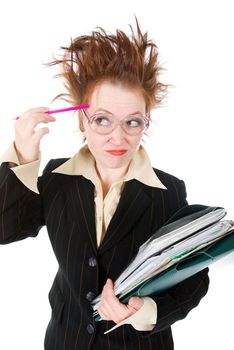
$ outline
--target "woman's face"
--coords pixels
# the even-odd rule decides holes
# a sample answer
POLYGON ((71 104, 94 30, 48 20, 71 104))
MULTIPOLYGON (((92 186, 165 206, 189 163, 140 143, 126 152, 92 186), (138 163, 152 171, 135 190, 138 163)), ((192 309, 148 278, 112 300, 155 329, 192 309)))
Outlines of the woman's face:
MULTIPOLYGON (((87 119, 84 116, 83 121, 84 132, 88 146, 96 161, 96 165, 99 170, 108 171, 108 169, 127 168, 136 151, 139 147, 142 137, 143 132, 137 135, 131 136, 124 131, 120 125, 117 125, 115 129, 109 134, 105 135, 101 135, 95 132, 90 126, 87 119)), ((95 114, 103 113, 106 115, 110 115, 119 121, 130 115, 145 115, 146 107, 145 101, 142 95, 138 92, 120 85, 116 85, 109 82, 103 82, 95 88, 89 100, 90 107, 87 111, 89 116, 93 116, 95 114)))

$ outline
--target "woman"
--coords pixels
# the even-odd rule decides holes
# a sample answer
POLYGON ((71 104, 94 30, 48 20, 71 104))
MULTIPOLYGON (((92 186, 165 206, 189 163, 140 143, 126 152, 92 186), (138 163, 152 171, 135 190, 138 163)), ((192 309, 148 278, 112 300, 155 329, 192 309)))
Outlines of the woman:
POLYGON ((32 236, 36 236, 41 228, 46 225, 51 243, 59 265, 49 296, 52 312, 46 332, 44 344, 46 350, 107 349, 173 349, 173 341, 170 328, 173 323, 185 317, 207 292, 209 281, 206 269, 158 296, 142 298, 132 297, 126 305, 122 304, 114 294, 113 282, 136 254, 140 245, 168 220, 175 211, 187 204, 184 182, 169 174, 153 168, 145 150, 141 144, 142 138, 150 123, 150 111, 160 103, 167 86, 159 82, 159 71, 157 46, 142 34, 137 22, 137 33, 129 37, 119 29, 115 35, 109 35, 101 28, 90 35, 78 37, 65 49, 63 59, 52 62, 61 66, 61 74, 68 92, 65 97, 73 104, 88 103, 90 107, 79 112, 79 125, 86 143, 77 154, 68 159, 52 159, 45 168, 42 175, 37 179, 40 157, 40 140, 50 130, 46 127, 34 130, 39 123, 55 122, 55 118, 47 114, 48 108, 42 107, 27 110, 15 124, 15 141, 3 156, 0 171, 0 206, 1 218, 0 241, 5 244, 32 236), (102 293, 99 312, 103 321, 97 322, 93 320, 91 302, 98 293, 102 293), (117 328, 105 335, 103 334, 117 323, 117 328))

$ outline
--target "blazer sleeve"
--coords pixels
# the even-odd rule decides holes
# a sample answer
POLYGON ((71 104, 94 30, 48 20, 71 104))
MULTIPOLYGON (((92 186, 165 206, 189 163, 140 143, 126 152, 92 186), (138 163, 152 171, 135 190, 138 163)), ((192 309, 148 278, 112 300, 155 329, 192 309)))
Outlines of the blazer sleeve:
MULTIPOLYGON (((209 282, 208 271, 210 270, 207 268, 183 281, 175 286, 164 292, 156 296, 150 296, 156 302, 157 306, 157 321, 155 327, 149 332, 141 332, 142 336, 148 336, 154 333, 162 331, 169 327, 174 323, 179 320, 185 318, 188 313, 199 304, 200 300, 204 297, 208 290, 209 282)), ((188 204, 186 198, 186 190, 184 182, 180 179, 178 190, 180 205, 181 207, 188 204)))
POLYGON ((6 244, 26 238, 30 236, 33 237, 37 236, 38 232, 45 223, 43 215, 43 210, 41 196, 32 191, 23 184, 9 167, 7 163, 5 162, 0 165, 0 244, 6 244))

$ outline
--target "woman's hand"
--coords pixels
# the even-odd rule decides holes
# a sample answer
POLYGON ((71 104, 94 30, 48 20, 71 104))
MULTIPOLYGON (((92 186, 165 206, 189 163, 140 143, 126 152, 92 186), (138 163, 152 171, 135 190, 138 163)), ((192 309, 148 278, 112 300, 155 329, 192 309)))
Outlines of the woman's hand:
POLYGON ((137 311, 143 306, 144 302, 141 298, 137 297, 133 297, 129 299, 128 304, 122 304, 116 296, 115 296, 113 283, 111 279, 107 279, 107 281, 104 287, 101 295, 101 299, 100 306, 98 310, 99 314, 103 320, 111 320, 118 323, 134 314, 137 311))
POLYGON ((40 107, 36 108, 30 109, 23 113, 15 123, 15 148, 21 165, 32 162, 39 159, 40 145, 40 140, 45 134, 49 133, 49 127, 40 128, 36 131, 34 130, 39 123, 47 123, 52 122, 56 120, 55 118, 46 113, 49 109, 46 107, 40 107))

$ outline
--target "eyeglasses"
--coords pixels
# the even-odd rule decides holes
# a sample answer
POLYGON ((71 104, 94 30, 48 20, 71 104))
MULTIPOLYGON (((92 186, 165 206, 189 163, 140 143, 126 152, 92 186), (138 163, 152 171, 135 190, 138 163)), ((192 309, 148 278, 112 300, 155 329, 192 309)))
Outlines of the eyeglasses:
POLYGON ((131 115, 126 117, 121 120, 118 120, 112 116, 102 113, 94 114, 93 116, 89 116, 87 111, 83 109, 81 110, 87 119, 91 129, 97 133, 102 135, 106 135, 111 133, 119 124, 127 135, 133 136, 137 135, 141 133, 147 129, 149 125, 149 115, 144 116, 140 115, 131 115))

